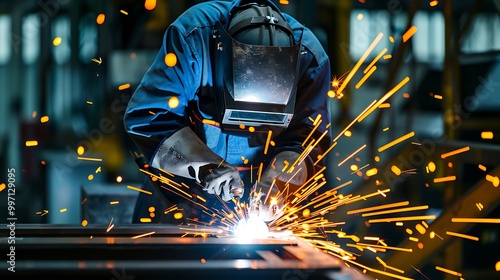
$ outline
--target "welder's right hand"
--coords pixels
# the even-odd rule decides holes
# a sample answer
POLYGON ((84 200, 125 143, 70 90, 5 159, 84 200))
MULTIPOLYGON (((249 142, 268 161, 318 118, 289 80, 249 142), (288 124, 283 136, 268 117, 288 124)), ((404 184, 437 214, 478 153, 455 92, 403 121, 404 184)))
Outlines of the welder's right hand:
POLYGON ((278 177, 279 172, 277 173, 272 169, 267 169, 261 177, 261 180, 254 185, 251 190, 249 200, 249 212, 257 216, 265 222, 270 222, 275 220, 282 216, 285 208, 285 203, 283 195, 281 194, 278 186, 275 181, 276 177, 278 177))
POLYGON ((252 215, 256 215, 260 218, 265 222, 270 222, 278 218, 283 215, 284 211, 285 205, 283 198, 279 193, 278 187, 275 185, 269 185, 257 184, 252 190, 250 194, 249 203, 249 211, 252 215))
POLYGON ((275 220, 283 215, 286 203, 285 202, 285 197, 280 192, 278 185, 283 186, 288 183, 299 185, 303 184, 306 181, 307 175, 306 163, 302 161, 295 167, 296 171, 288 172, 291 165, 296 162, 300 155, 299 153, 292 151, 283 151, 276 155, 272 161, 274 163, 266 168, 262 175, 260 180, 252 189, 250 196, 250 208, 267 222, 275 220))
POLYGON ((203 190, 210 194, 215 194, 220 196, 224 201, 229 201, 235 196, 235 192, 239 197, 243 196, 243 188, 239 172, 236 167, 229 164, 225 164, 220 166, 212 166, 214 165, 204 166, 200 167, 199 178, 202 184, 204 185, 203 190))

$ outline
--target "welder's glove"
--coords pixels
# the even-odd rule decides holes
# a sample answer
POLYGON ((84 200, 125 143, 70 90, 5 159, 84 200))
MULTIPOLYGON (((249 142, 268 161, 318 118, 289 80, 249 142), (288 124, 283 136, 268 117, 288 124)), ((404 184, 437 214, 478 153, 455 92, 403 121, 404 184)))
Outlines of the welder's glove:
POLYGON ((162 142, 153 156, 151 162, 152 167, 168 172, 175 175, 195 180, 203 186, 203 190, 210 194, 214 194, 218 195, 225 201, 229 201, 235 196, 243 196, 243 188, 238 169, 229 164, 207 147, 205 143, 188 127, 184 127, 173 134, 162 142))
POLYGON ((275 159, 271 165, 266 168, 261 177, 259 182, 252 188, 250 195, 250 211, 254 211, 267 222, 272 221, 282 216, 286 205, 285 197, 283 193, 279 193, 286 184, 298 185, 299 186, 305 183, 307 176, 307 171, 305 162, 301 161, 292 170, 290 169, 300 155, 299 153, 291 151, 284 151, 275 156, 275 159))
POLYGON ((224 164, 218 167, 213 165, 203 166, 200 167, 200 182, 204 185, 203 190, 210 194, 214 194, 218 195, 225 201, 229 201, 235 196, 241 197, 243 194, 243 189, 240 177, 239 172, 236 167, 228 164, 224 164))

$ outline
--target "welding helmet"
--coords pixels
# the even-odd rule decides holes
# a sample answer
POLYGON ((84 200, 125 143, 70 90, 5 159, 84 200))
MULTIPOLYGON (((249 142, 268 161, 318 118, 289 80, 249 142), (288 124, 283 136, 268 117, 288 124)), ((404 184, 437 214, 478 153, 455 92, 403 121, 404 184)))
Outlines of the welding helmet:
POLYGON ((227 29, 219 22, 215 25, 214 34, 214 59, 213 70, 217 111, 217 119, 223 132, 232 134, 249 135, 249 132, 266 133, 271 129, 275 135, 287 128, 293 116, 294 112, 301 42, 295 42, 292 29, 280 12, 269 6, 254 3, 250 3, 241 6, 232 11, 232 15, 227 25, 227 29))

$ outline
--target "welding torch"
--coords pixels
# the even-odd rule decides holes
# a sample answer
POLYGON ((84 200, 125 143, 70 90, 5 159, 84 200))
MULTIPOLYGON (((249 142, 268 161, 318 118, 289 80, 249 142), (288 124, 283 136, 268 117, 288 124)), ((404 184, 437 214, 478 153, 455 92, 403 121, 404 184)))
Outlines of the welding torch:
POLYGON ((231 188, 230 192, 233 197, 234 202, 238 205, 239 203, 239 201, 243 195, 244 190, 243 189, 242 187, 239 187, 235 188, 231 188))

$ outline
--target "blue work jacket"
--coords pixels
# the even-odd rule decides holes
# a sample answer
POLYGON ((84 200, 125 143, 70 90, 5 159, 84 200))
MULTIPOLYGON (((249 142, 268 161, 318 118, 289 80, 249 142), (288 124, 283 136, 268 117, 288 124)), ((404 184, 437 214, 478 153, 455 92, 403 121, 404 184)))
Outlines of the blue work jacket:
MULTIPOLYGON (((166 30, 161 47, 156 58, 145 74, 130 100, 124 116, 125 130, 148 160, 152 159, 160 142, 184 126, 190 126, 207 145, 214 152, 231 164, 237 166, 258 166, 254 159, 263 154, 263 145, 266 141, 252 141, 249 137, 226 134, 218 127, 208 124, 202 120, 214 120, 215 113, 215 92, 213 86, 211 51, 211 42, 215 24, 219 21, 223 26, 227 26, 231 10, 241 1, 207 1, 191 7, 175 20, 166 30), (171 68, 165 64, 165 56, 169 53, 174 53, 178 61, 171 68), (179 101, 177 106, 169 106, 169 101, 173 96, 179 101)), ((300 68, 299 72, 294 117, 286 130, 272 140, 276 145, 271 146, 267 154, 269 159, 281 151, 290 150, 301 153, 307 145, 303 142, 307 139, 322 139, 309 154, 307 161, 308 174, 314 174, 324 163, 313 164, 331 145, 330 133, 322 135, 330 126, 329 98, 327 94, 331 83, 329 58, 319 41, 310 30, 288 14, 283 15, 294 31, 295 42, 302 38, 299 59, 300 68), (313 123, 320 114, 322 122, 312 135, 308 136, 315 127, 313 123)), ((273 3, 268 3, 278 9, 273 3)))

